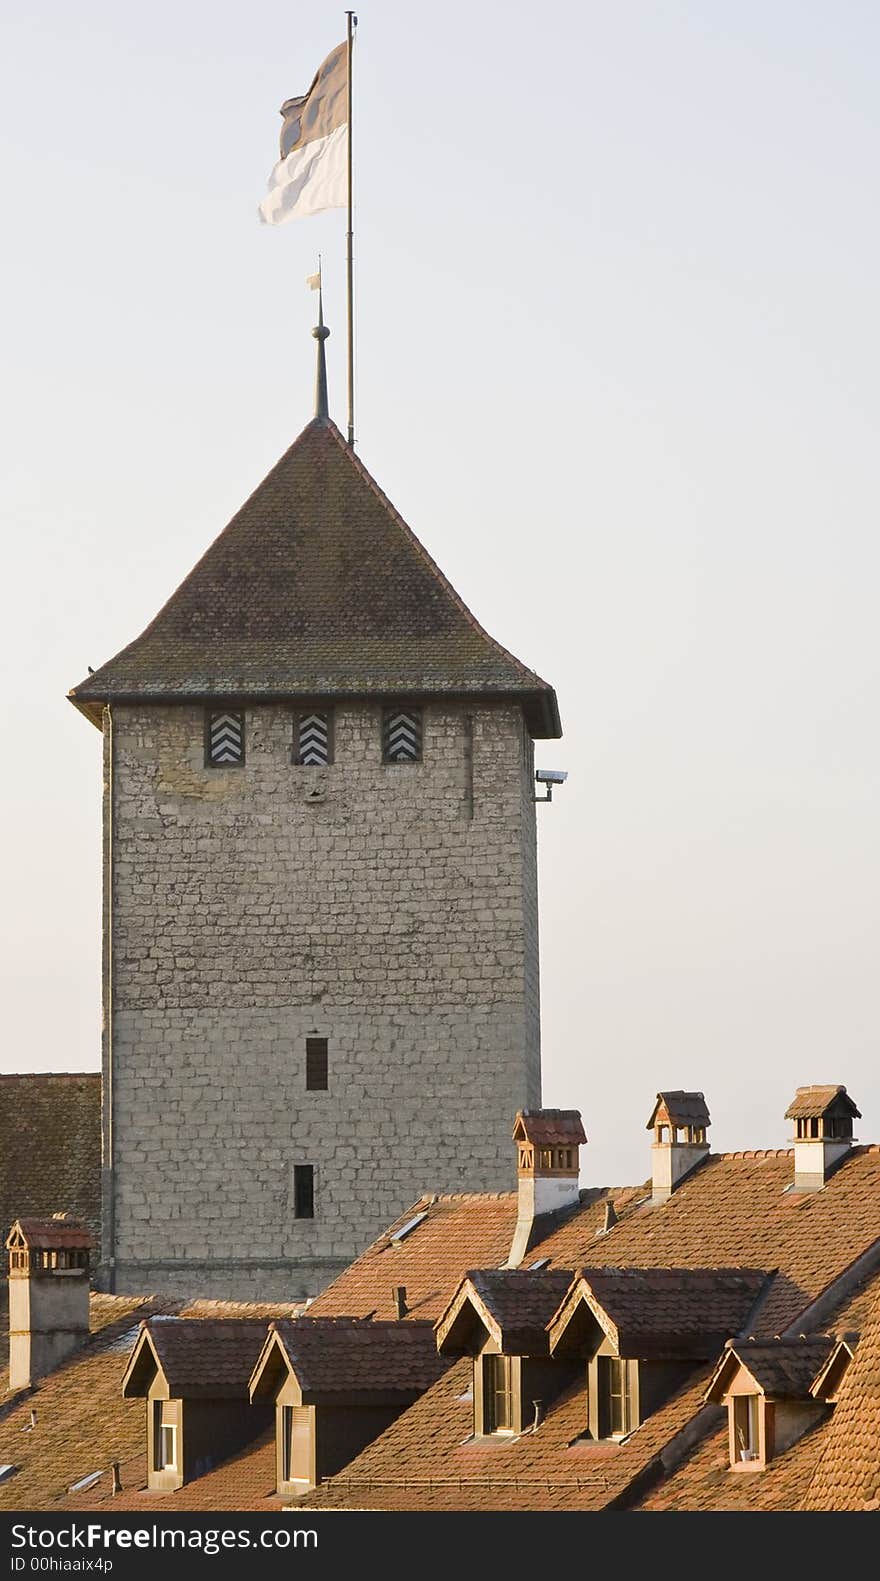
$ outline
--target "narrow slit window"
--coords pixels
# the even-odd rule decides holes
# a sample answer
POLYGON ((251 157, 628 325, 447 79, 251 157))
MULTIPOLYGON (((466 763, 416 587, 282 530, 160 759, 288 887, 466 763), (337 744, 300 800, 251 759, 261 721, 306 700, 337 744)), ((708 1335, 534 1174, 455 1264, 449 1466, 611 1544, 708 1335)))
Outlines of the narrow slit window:
POLYGON ((206 724, 206 762, 208 767, 226 767, 243 765, 245 758, 244 718, 241 713, 224 711, 208 713, 206 724))
POLYGON ((295 723, 294 762, 300 766, 328 766, 332 761, 332 716, 327 712, 315 711, 298 715, 295 723))
POLYGON ((383 746, 383 762, 389 764, 420 762, 422 754, 422 715, 420 709, 387 708, 383 712, 382 740, 383 746))
POLYGON ((298 1219, 309 1219, 314 1218, 314 1166, 310 1164, 294 1165, 294 1217, 298 1219))
POLYGON ((311 1091, 326 1091, 328 1087, 328 1039, 320 1037, 307 1037, 306 1042, 306 1090, 311 1091))

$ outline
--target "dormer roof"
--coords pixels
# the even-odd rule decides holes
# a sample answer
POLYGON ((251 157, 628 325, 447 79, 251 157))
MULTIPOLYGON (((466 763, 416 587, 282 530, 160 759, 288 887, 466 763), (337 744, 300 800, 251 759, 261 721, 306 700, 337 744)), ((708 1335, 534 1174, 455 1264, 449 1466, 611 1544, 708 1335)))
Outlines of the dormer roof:
POLYGON ((652 1129, 657 1122, 658 1114, 672 1126, 709 1126, 710 1116, 703 1092, 675 1091, 657 1092, 656 1101, 645 1129, 652 1129))
POLYGON ((157 1316, 142 1323, 123 1378, 123 1398, 145 1397, 157 1372, 161 1373, 172 1398, 247 1398, 249 1378, 266 1336, 266 1321, 246 1319, 204 1319, 157 1316))
POLYGON ((579 1110, 542 1109, 538 1111, 523 1110, 517 1113, 512 1135, 514 1141, 527 1141, 539 1148, 582 1145, 587 1141, 579 1110))
POLYGON ((554 690, 486 633, 331 421, 316 418, 304 429, 142 634, 70 692, 71 701, 97 723, 104 702, 172 700, 455 695, 517 700, 535 737, 556 737, 562 734, 554 690))
POLYGON ((456 1355, 472 1351, 474 1333, 481 1330, 497 1344, 504 1354, 541 1356, 549 1353, 547 1325, 572 1280, 569 1270, 473 1270, 463 1278, 447 1308, 436 1325, 436 1346, 443 1355, 456 1355))
POLYGON ((251 1398, 264 1397, 267 1371, 280 1368, 297 1379, 304 1403, 344 1395, 414 1398, 440 1377, 448 1364, 438 1355, 432 1323, 424 1322, 376 1321, 346 1317, 309 1319, 303 1318, 272 1322, 249 1381, 251 1398))
POLYGON ((729 1342, 718 1364, 705 1396, 706 1400, 718 1403, 728 1394, 733 1379, 744 1369, 759 1391, 769 1398, 780 1400, 808 1400, 811 1396, 812 1385, 829 1360, 837 1342, 830 1336, 817 1335, 786 1339, 743 1339, 729 1342))
POLYGON ((797 1088, 795 1097, 785 1113, 785 1118, 796 1119, 822 1118, 833 1112, 847 1114, 854 1118, 862 1118, 861 1113, 847 1093, 846 1087, 842 1085, 814 1085, 797 1088))
POLYGON ((730 1335, 741 1332, 769 1278, 763 1270, 740 1268, 600 1267, 580 1270, 548 1325, 551 1352, 561 1354, 593 1354, 606 1336, 619 1356, 646 1359, 709 1359, 717 1353, 730 1335))
POLYGON ((33 1250, 90 1250, 93 1246, 93 1239, 87 1228, 78 1220, 67 1214, 59 1214, 48 1218, 23 1217, 16 1220, 10 1230, 5 1243, 7 1249, 26 1248, 33 1250))

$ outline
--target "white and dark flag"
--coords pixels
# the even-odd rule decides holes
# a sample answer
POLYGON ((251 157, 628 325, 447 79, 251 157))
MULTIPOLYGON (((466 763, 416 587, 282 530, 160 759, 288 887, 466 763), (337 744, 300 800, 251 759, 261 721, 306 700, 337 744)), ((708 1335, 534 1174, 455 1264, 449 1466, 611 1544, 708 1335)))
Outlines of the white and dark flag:
POLYGON ((266 224, 277 225, 292 219, 347 205, 348 70, 348 45, 343 41, 326 59, 320 67, 306 95, 288 100, 281 108, 283 123, 280 140, 280 158, 270 176, 268 194, 259 207, 260 218, 266 224))

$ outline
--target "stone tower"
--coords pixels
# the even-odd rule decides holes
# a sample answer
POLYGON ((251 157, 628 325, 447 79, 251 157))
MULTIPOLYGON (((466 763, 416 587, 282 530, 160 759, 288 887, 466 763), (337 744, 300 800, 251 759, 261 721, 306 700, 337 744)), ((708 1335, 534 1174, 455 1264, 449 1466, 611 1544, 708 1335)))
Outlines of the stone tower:
POLYGON ((314 1294, 423 1191, 512 1189, 511 1114, 541 1104, 533 739, 561 734, 554 690, 487 636, 318 403, 318 412, 140 637, 69 693, 104 738, 103 1167, 102 1282, 111 1288, 266 1299, 314 1294))

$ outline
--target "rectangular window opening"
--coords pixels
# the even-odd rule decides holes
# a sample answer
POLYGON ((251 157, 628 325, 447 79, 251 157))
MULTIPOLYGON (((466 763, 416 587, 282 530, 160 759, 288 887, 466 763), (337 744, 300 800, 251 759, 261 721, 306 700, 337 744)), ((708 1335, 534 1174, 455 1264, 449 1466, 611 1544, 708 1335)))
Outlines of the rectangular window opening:
POLYGON ((300 766, 324 767, 333 762, 332 715, 326 711, 314 711, 296 716, 293 755, 294 763, 300 766))
POLYGON ((414 763, 422 759, 422 709, 408 707, 404 708, 392 707, 383 710, 382 729, 383 762, 387 764, 414 763))
POLYGON ((282 1479, 286 1482, 291 1481, 293 1460, 293 1426, 294 1420, 293 1407, 285 1404, 282 1408, 282 1479))
POLYGON ((321 1037, 306 1037, 306 1090, 311 1091, 326 1091, 328 1087, 328 1039, 321 1037))
POLYGON ((207 767, 226 767, 243 765, 245 760, 244 716, 240 712, 215 711, 207 713, 205 743, 206 763, 207 767))
POLYGON ((513 1374, 512 1357, 503 1355, 488 1355, 483 1358, 484 1433, 488 1434, 513 1432, 514 1428, 513 1414, 513 1374))
POLYGON ((300 1219, 309 1219, 314 1218, 314 1166, 310 1164, 294 1165, 294 1217, 300 1219))
POLYGON ((599 1436, 603 1438, 622 1437, 632 1431, 635 1425, 628 1363, 625 1359, 611 1356, 599 1356, 598 1363, 599 1436))

